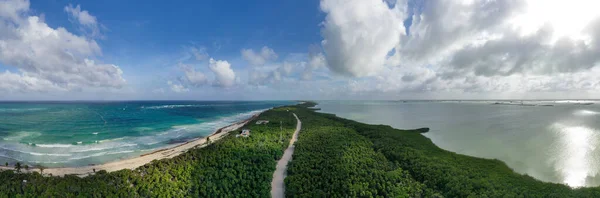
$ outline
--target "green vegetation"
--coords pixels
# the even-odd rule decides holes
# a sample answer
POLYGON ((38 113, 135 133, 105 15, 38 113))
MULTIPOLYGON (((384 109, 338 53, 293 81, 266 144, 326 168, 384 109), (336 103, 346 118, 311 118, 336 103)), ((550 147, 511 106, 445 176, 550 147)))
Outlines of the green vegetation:
POLYGON ((125 170, 109 173, 98 171, 95 175, 83 178, 74 176, 56 177, 44 177, 37 173, 17 173, 13 171, 0 171, 0 197, 220 197, 270 197, 270 184, 277 160, 281 157, 294 130, 296 121, 291 112, 296 113, 303 123, 293 158, 288 167, 288 176, 285 180, 286 186, 286 196, 291 197, 600 197, 600 187, 572 189, 564 185, 542 182, 526 175, 517 174, 499 160, 482 159, 458 154, 440 149, 424 136, 425 129, 413 130, 399 130, 383 125, 369 125, 337 117, 330 114, 317 113, 310 109, 315 104, 308 102, 303 104, 278 108, 263 113, 258 119, 271 120, 268 125, 256 125, 252 122, 246 127, 252 130, 250 138, 240 138, 230 135, 204 148, 191 150, 175 158, 157 161, 134 170, 125 170), (280 139, 279 125, 281 120, 284 130, 280 139))
MULTIPOLYGON (((296 125, 296 121, 291 112, 286 112, 294 107, 273 109, 262 114, 257 119, 271 120, 270 124, 256 125, 252 121, 245 127, 252 130, 251 136, 244 138, 235 138, 236 131, 220 140, 204 148, 194 149, 171 159, 156 161, 134 170, 123 170, 110 173, 103 171, 98 171, 95 175, 83 178, 75 176, 55 177, 44 177, 38 173, 16 173, 12 171, 0 171, 0 197, 117 197, 265 197, 270 197, 270 184, 277 160, 282 156, 284 148, 287 148, 289 141, 280 141, 280 135, 286 140, 290 139, 296 125), (280 120, 283 124, 283 134, 280 130, 280 120)), ((23 168, 18 164, 18 169, 23 168)))
MULTIPOLYGON (((307 109, 300 109, 297 113, 303 123, 303 129, 300 135, 292 161, 289 166, 289 174, 286 179, 287 197, 343 197, 347 195, 359 197, 432 197, 436 196, 453 197, 600 197, 600 187, 572 189, 564 185, 542 182, 529 176, 516 173, 499 160, 484 159, 462 155, 440 149, 435 145, 418 130, 400 130, 382 125, 371 125, 336 117, 335 115, 313 112, 307 109)), ((314 104, 307 103, 302 106, 309 107, 314 104)))

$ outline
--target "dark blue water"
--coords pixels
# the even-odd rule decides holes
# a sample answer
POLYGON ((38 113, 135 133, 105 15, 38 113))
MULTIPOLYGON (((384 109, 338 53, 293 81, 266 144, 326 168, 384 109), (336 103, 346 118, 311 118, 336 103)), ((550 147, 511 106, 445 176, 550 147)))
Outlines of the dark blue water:
POLYGON ((262 110, 274 107, 294 103, 289 101, 272 101, 250 102, 222 101, 217 102, 197 101, 179 101, 163 102, 147 101, 141 102, 0 102, 0 163, 13 163, 17 161, 32 165, 43 165, 48 167, 77 166, 104 163, 130 157, 195 138, 209 135, 217 129, 249 117, 262 110))

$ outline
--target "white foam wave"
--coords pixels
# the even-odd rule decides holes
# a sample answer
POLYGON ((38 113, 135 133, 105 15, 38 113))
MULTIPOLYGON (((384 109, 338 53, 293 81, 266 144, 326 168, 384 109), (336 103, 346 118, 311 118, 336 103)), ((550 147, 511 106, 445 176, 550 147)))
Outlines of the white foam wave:
POLYGON ((35 111, 39 111, 46 110, 46 108, 0 108, 0 112, 24 112, 35 111))
POLYGON ((121 144, 117 144, 119 145, 112 144, 99 147, 88 146, 88 148, 80 148, 76 150, 75 150, 72 152, 78 153, 94 151, 98 151, 111 149, 127 147, 132 147, 137 146, 137 144, 131 143, 125 143, 121 144))
POLYGON ((30 161, 35 161, 45 164, 49 164, 53 162, 62 163, 73 163, 74 160, 84 160, 99 156, 114 155, 107 158, 123 154, 137 152, 156 150, 164 147, 173 140, 181 140, 187 138, 193 138, 206 135, 220 128, 250 117, 266 109, 251 111, 222 117, 212 120, 202 121, 197 124, 178 126, 173 126, 172 128, 161 133, 152 133, 152 135, 137 137, 123 137, 98 141, 94 144, 83 144, 83 142, 77 142, 77 144, 31 144, 12 142, 2 142, 0 149, 0 154, 9 156, 7 158, 25 158, 16 160, 25 162, 30 161), (6 147, 3 152, 1 147, 6 147))
POLYGON ((41 133, 37 132, 21 131, 7 137, 2 138, 7 141, 19 141, 25 138, 30 137, 36 137, 41 135, 41 133))
POLYGON ((50 148, 68 148, 74 146, 70 144, 36 144, 37 147, 50 148))
POLYGON ((120 154, 136 152, 133 150, 126 150, 124 151, 106 152, 95 153, 95 154, 85 156, 69 158, 69 160, 79 160, 89 158, 102 156, 109 155, 120 154))
POLYGON ((591 100, 559 100, 555 101, 555 103, 568 104, 594 104, 598 102, 599 101, 591 100))
POLYGON ((209 105, 159 105, 161 106, 157 106, 141 107, 144 109, 161 109, 170 108, 168 109, 177 108, 192 107, 196 107, 207 106, 209 105))
POLYGON ((39 156, 71 156, 71 154, 59 154, 45 153, 41 153, 31 152, 27 154, 29 154, 39 156))
POLYGON ((49 153, 45 153, 31 152, 15 149, 13 149, 5 147, 0 146, 0 149, 7 150, 9 151, 21 153, 30 155, 39 156, 71 156, 71 154, 61 154, 49 153))

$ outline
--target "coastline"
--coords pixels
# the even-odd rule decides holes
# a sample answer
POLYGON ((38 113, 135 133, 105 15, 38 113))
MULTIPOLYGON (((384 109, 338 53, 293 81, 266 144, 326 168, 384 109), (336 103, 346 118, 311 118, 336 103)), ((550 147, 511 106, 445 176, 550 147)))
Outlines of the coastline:
MULTIPOLYGON (((248 118, 220 128, 216 130, 208 136, 193 139, 182 143, 176 144, 170 147, 157 150, 142 154, 136 157, 110 162, 102 164, 77 167, 46 168, 42 171, 44 176, 56 176, 75 175, 81 177, 85 177, 94 174, 99 171, 113 172, 125 169, 130 169, 132 170, 145 165, 155 160, 159 160, 174 157, 186 152, 193 148, 202 148, 208 145, 206 141, 209 137, 211 142, 217 141, 228 135, 232 131, 238 130, 260 115, 262 113, 269 110, 269 109, 257 113, 248 118)), ((26 173, 40 172, 40 167, 30 167, 29 170, 21 169, 21 172, 26 173)), ((0 170, 15 170, 16 167, 0 165, 0 170)))

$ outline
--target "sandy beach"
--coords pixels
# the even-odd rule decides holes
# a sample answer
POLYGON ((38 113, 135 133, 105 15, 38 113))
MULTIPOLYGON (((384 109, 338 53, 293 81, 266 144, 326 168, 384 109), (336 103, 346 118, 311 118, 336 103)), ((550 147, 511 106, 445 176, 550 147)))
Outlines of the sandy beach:
MULTIPOLYGON (((195 147, 201 148, 207 145, 205 140, 209 137, 211 142, 215 142, 228 135, 232 131, 238 130, 262 113, 261 112, 254 115, 250 118, 227 126, 219 129, 210 135, 206 137, 194 139, 165 149, 156 150, 149 153, 143 154, 137 157, 103 164, 78 167, 50 168, 44 169, 43 174, 47 176, 51 174, 53 176, 76 175, 82 177, 84 177, 94 173, 94 169, 97 172, 103 170, 110 172, 126 169, 135 169, 148 163, 154 160, 158 160, 175 157, 184 152, 195 147)), ((34 167, 28 170, 22 169, 21 172, 40 172, 40 168, 34 167)), ((14 166, 0 166, 0 170, 15 170, 14 166)))

